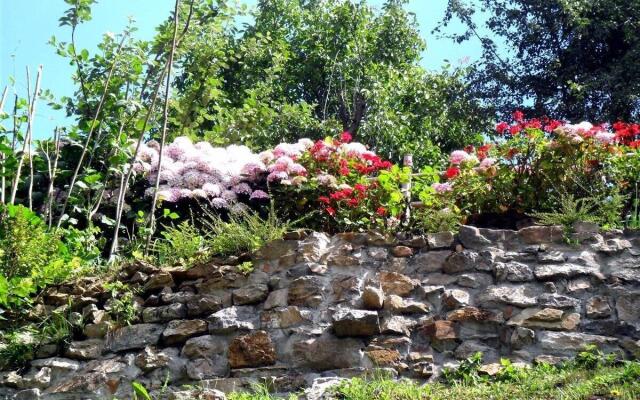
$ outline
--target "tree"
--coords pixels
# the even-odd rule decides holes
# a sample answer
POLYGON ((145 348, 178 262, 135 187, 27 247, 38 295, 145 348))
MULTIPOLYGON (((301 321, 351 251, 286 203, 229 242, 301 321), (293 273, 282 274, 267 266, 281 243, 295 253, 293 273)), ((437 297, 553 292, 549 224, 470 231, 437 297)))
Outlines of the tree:
POLYGON ((456 17, 468 27, 465 32, 446 35, 459 43, 474 37, 482 41, 483 55, 467 79, 475 96, 486 104, 493 104, 498 114, 503 116, 517 107, 525 107, 535 114, 578 121, 583 120, 601 121, 636 120, 640 117, 640 0, 478 0, 472 5, 462 0, 449 0, 444 20, 436 30, 440 32, 456 17), (474 19, 480 6, 489 15, 484 25, 491 37, 481 35, 482 29, 474 19))
POLYGON ((439 149, 450 150, 478 140, 476 133, 487 125, 479 105, 469 97, 462 79, 464 71, 446 69, 437 73, 428 73, 419 64, 425 44, 420 37, 415 18, 404 9, 405 0, 388 0, 379 11, 362 1, 328 0, 271 0, 258 2, 252 21, 240 31, 235 20, 246 10, 233 8, 220 0, 211 5, 196 0, 192 29, 179 60, 181 73, 177 78, 177 96, 172 113, 175 133, 203 137, 220 144, 239 142, 258 148, 305 136, 315 139, 346 130, 381 154, 398 161, 406 150, 414 152, 418 163, 430 163, 439 159, 439 149))

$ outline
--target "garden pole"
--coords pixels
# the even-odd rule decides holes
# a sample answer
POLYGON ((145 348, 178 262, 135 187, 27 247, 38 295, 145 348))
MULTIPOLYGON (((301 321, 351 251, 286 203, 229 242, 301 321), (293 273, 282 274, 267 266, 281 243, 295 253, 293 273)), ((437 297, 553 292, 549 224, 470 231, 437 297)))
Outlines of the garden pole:
POLYGON ((403 167, 408 168, 409 170, 407 182, 401 184, 401 191, 405 199, 405 204, 404 223, 409 224, 411 213, 411 195, 412 177, 413 169, 412 171, 413 163, 413 158, 412 154, 405 154, 403 158, 403 167))

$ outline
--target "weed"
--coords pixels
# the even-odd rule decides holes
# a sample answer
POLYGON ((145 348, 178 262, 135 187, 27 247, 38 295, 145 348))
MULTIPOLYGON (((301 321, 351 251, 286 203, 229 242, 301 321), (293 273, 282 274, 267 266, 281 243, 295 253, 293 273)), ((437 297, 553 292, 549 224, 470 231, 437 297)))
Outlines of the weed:
POLYGON ((204 238, 193 224, 188 221, 184 221, 176 226, 165 226, 164 230, 161 234, 162 238, 156 240, 153 245, 152 249, 156 256, 158 262, 162 265, 174 265, 179 264, 188 267, 206 258, 207 252, 206 243, 204 238))

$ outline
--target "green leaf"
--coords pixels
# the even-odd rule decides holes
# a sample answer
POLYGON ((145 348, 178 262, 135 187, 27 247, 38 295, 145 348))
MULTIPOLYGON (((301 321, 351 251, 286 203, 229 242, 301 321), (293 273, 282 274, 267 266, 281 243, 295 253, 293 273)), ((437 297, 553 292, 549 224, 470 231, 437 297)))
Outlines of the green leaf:
POLYGON ((140 383, 136 381, 132 382, 132 387, 134 391, 136 398, 139 396, 142 400, 152 400, 152 399, 145 387, 140 383))

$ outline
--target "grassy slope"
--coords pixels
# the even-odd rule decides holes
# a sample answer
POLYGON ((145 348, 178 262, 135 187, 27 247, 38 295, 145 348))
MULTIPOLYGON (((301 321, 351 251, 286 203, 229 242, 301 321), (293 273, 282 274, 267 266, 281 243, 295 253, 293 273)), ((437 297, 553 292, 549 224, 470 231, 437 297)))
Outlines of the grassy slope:
MULTIPOLYGON (((356 378, 350 380, 338 388, 332 398, 347 400, 464 400, 470 399, 485 400, 517 400, 554 399, 577 400, 614 399, 635 400, 640 399, 640 361, 613 367, 598 367, 590 369, 580 368, 559 369, 553 368, 535 368, 525 373, 510 377, 504 382, 475 381, 450 385, 438 384, 421 385, 408 381, 397 381, 385 379, 379 379, 368 381, 356 378)), ((254 394, 238 393, 230 395, 230 400, 267 400, 273 398, 262 390, 254 394)))

